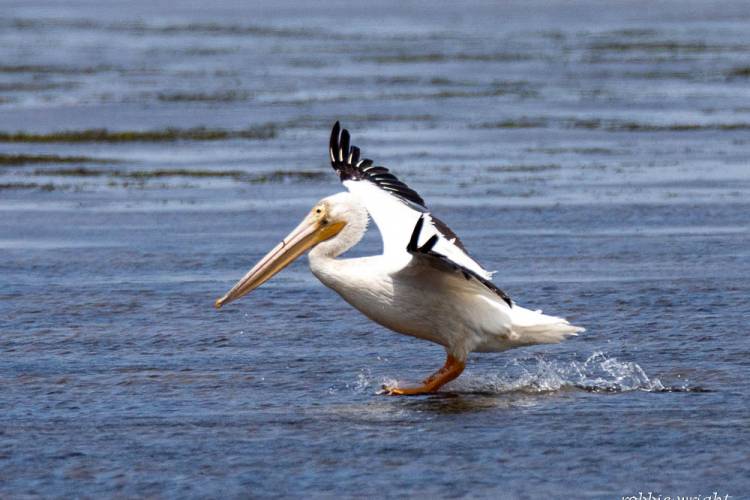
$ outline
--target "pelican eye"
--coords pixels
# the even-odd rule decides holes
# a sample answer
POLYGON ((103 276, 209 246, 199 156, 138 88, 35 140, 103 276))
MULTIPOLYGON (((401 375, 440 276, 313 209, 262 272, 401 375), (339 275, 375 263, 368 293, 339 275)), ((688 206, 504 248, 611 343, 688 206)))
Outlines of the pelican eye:
POLYGON ((320 214, 322 211, 320 208, 317 208, 316 211, 316 213, 320 214))

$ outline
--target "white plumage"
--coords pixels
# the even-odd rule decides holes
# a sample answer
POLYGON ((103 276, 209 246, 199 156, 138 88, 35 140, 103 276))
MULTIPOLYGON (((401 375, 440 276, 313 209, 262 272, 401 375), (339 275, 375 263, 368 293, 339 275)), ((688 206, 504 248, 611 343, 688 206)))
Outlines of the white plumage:
POLYGON ((370 319, 394 331, 443 345, 448 355, 445 366, 429 377, 419 386, 411 388, 387 387, 389 394, 419 394, 433 392, 462 373, 469 352, 503 351, 515 347, 558 342, 583 330, 564 319, 523 308, 513 301, 491 281, 492 275, 471 257, 450 229, 430 214, 423 199, 384 167, 374 165, 370 159, 360 159, 360 149, 350 145, 350 135, 336 122, 331 135, 329 153, 332 164, 348 191, 330 196, 320 201, 297 228, 259 262, 223 297, 215 302, 218 308, 258 287, 308 249, 311 270, 318 279, 370 319), (361 240, 367 228, 368 215, 374 220, 383 238, 383 255, 360 258, 339 258, 343 253, 361 240))
MULTIPOLYGON (((511 306, 480 281, 471 277, 467 279, 461 271, 446 270, 435 266, 426 258, 408 253, 404 242, 400 251, 394 245, 382 255, 348 259, 338 257, 361 239, 364 233, 364 224, 358 223, 346 226, 340 235, 316 246, 309 254, 310 267, 315 276, 370 319, 392 330, 443 345, 449 354, 459 360, 465 360, 469 352, 503 351, 510 348, 542 343, 555 343, 582 330, 561 318, 550 316, 524 308, 515 303, 511 306)), ((320 201, 331 207, 332 212, 353 221, 358 221, 367 217, 361 198, 353 194, 340 193, 320 201)), ((380 229, 384 225, 383 212, 368 210, 380 229)), ((408 242, 409 236, 403 236, 402 241, 408 242)))
POLYGON ((405 242, 408 242, 415 225, 421 216, 426 218, 425 228, 421 232, 419 243, 422 244, 435 234, 438 238, 434 250, 460 265, 478 274, 486 279, 490 279, 492 274, 483 268, 454 242, 448 236, 441 233, 433 223, 431 215, 420 207, 406 201, 397 198, 368 181, 357 181, 347 180, 342 183, 358 200, 367 210, 380 231, 383 241, 384 254, 396 258, 405 256, 405 242))

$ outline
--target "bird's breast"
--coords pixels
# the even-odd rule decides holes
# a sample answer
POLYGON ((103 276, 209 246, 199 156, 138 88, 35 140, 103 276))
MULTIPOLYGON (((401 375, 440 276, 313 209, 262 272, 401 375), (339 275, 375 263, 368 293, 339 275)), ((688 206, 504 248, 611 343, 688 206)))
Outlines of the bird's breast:
POLYGON ((346 301, 370 319, 394 331, 431 341, 447 346, 455 343, 454 337, 465 330, 465 311, 442 280, 442 276, 418 275, 395 272, 381 261, 382 257, 369 257, 360 259, 332 259, 322 265, 311 260, 311 268, 316 277, 327 286, 335 291, 346 301))

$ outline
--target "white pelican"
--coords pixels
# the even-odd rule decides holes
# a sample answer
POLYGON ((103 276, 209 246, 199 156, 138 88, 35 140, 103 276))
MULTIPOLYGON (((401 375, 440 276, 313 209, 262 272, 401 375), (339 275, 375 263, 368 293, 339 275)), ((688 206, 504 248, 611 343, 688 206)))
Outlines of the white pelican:
POLYGON ((297 227, 263 258, 222 297, 214 303, 217 309, 259 287, 309 249, 309 267, 317 278, 370 319, 396 332, 431 341, 444 346, 448 356, 444 366, 415 387, 384 386, 386 393, 394 395, 430 394, 460 375, 470 352, 503 351, 515 347, 558 342, 583 330, 564 319, 523 308, 513 301, 491 281, 491 274, 470 257, 461 242, 447 226, 429 213, 422 198, 385 168, 360 157, 360 149, 350 145, 350 134, 337 121, 332 130, 329 150, 331 163, 347 190, 320 200, 297 227), (361 240, 367 228, 368 214, 376 223, 383 239, 383 255, 358 258, 337 258, 361 240))

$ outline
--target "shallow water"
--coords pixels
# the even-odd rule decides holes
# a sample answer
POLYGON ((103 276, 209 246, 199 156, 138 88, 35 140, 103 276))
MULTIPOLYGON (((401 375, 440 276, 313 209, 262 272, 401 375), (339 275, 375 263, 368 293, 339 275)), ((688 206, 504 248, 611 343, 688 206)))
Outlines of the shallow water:
MULTIPOLYGON (((558 498, 569 492, 585 498, 618 498, 628 494, 745 496, 750 488, 749 358, 750 196, 750 9, 742 2, 633 2, 620 6, 595 2, 507 2, 502 6, 382 2, 364 7, 338 1, 299 9, 291 2, 248 3, 225 1, 174 6, 158 2, 6 2, 0 25, 0 455, 0 497, 404 496, 558 498), (216 312, 211 305, 320 198, 341 189, 325 160, 328 134, 335 119, 342 120, 366 155, 389 167, 416 189, 488 268, 498 270, 495 281, 521 304, 566 316, 588 332, 560 345, 472 356, 466 373, 438 395, 406 399, 376 395, 386 380, 416 381, 442 363, 441 348, 391 333, 367 321, 311 276, 303 259, 244 300, 216 312)), ((376 253, 381 243, 373 229, 353 254, 376 253)))

